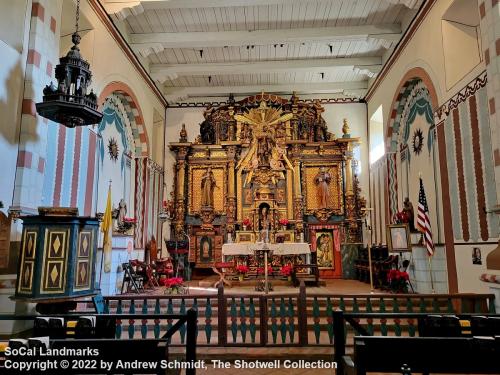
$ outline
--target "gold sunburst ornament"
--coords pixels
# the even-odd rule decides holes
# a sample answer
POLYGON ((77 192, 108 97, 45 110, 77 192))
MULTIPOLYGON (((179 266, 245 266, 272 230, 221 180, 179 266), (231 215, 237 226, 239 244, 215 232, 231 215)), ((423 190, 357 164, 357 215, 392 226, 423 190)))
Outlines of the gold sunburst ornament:
POLYGON ((417 155, 419 155, 421 152, 423 147, 423 143, 424 137, 421 129, 418 129, 414 132, 412 144, 413 148, 413 152, 417 155))
MULTIPOLYGON (((273 161, 277 159, 283 159, 290 169, 294 169, 285 154, 279 153, 276 143, 275 134, 276 136, 276 125, 285 123, 293 118, 293 113, 283 114, 283 110, 274 108, 268 107, 265 101, 261 101, 258 108, 254 108, 242 115, 237 114, 233 117, 241 123, 251 125, 253 138, 251 143, 251 147, 246 155, 238 164, 237 169, 241 166, 248 169, 260 169, 269 170, 273 168, 273 161)), ((245 185, 252 179, 253 171, 248 176, 245 185)))
POLYGON ((109 139, 108 144, 108 151, 110 158, 112 161, 116 162, 118 158, 119 150, 117 143, 117 141, 113 137, 109 139))

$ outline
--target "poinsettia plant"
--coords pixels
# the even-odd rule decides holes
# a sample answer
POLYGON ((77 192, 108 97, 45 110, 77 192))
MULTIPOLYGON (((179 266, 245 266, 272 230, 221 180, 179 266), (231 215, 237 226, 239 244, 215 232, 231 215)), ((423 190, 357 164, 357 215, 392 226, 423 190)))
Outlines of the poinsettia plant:
POLYGON ((410 219, 410 217, 408 213, 404 211, 401 211, 394 214, 393 221, 396 224, 402 224, 409 223, 410 219))
POLYGON ((177 287, 183 284, 183 278, 179 277, 174 277, 170 278, 164 278, 160 280, 161 284, 162 285, 168 287, 177 287))
POLYGON ((245 265, 239 264, 236 268, 237 273, 240 274, 244 275, 249 272, 249 267, 245 265))
POLYGON ((287 226, 289 224, 289 220, 286 218, 282 218, 279 220, 279 224, 283 226, 287 226))
POLYGON ((388 279, 389 285, 392 291, 396 293, 408 293, 408 286, 409 276, 407 272, 396 269, 391 269, 388 274, 388 279))
POLYGON ((251 226, 251 222, 250 218, 246 217, 248 218, 245 218, 242 222, 243 226, 247 227, 251 226))
MULTIPOLYGON (((262 274, 264 274, 265 270, 265 268, 264 267, 261 267, 257 268, 257 273, 262 274)), ((269 265, 268 268, 268 274, 269 274, 273 273, 273 269, 271 265, 269 265)))
POLYGON ((291 265, 287 264, 282 266, 280 272, 283 276, 287 276, 287 277, 291 275, 293 270, 293 267, 291 265))

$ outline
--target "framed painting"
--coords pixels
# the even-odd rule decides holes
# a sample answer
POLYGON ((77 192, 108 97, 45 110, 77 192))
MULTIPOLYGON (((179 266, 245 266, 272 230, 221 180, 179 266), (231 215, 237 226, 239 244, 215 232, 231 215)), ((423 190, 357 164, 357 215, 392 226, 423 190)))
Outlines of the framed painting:
POLYGON ((320 230, 315 232, 315 238, 314 238, 317 257, 317 264, 319 269, 332 269, 335 267, 334 248, 334 243, 333 234, 332 230, 320 230))
POLYGON ((197 255, 198 253, 197 261, 201 263, 210 263, 214 261, 214 240, 213 236, 203 235, 198 237, 197 248, 197 255))
POLYGON ((255 241, 255 236, 254 232, 246 231, 237 231, 236 234, 236 242, 239 243, 254 243, 255 241))
POLYGON ((388 248, 390 252, 402 252, 411 251, 411 247, 410 234, 409 228, 407 224, 391 224, 387 226, 387 238, 388 248))

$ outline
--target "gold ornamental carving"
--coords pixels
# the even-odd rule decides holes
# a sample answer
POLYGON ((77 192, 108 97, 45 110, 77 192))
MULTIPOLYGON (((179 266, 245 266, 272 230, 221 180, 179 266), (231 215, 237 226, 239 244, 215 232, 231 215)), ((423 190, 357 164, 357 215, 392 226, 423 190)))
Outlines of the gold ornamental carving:
MULTIPOLYGON (((295 93, 290 100, 271 94, 262 93, 237 101, 231 96, 226 103, 216 107, 208 107, 204 114, 204 120, 200 125, 200 135, 193 134, 194 143, 188 142, 186 133, 180 134, 180 142, 170 142, 170 149, 176 153, 175 190, 170 209, 173 213, 172 230, 178 240, 185 239, 186 233, 192 240, 190 261, 195 262, 195 267, 205 267, 222 259, 221 249, 223 241, 254 242, 266 232, 270 241, 304 241, 304 234, 312 223, 329 224, 342 223, 349 227, 351 239, 360 218, 360 213, 366 204, 360 196, 357 183, 351 170, 354 162, 351 150, 359 139, 351 137, 346 123, 339 138, 327 131, 329 126, 323 117, 324 109, 318 101, 300 100, 295 93), (199 259, 197 243, 200 235, 208 236, 220 245, 215 246, 212 253, 199 259), (288 222, 285 228, 279 221, 286 218, 288 222)), ((191 129, 194 124, 185 124, 191 129)))
MULTIPOLYGON (((208 166, 197 166, 189 166, 189 189, 188 196, 189 214, 197 214, 201 212, 202 204, 202 191, 201 186, 202 178, 205 174, 208 166)), ((225 210, 225 192, 226 188, 225 167, 220 167, 213 165, 215 166, 211 166, 217 187, 213 190, 213 211, 217 214, 223 214, 225 210)))
MULTIPOLYGON (((311 214, 322 209, 327 209, 338 215, 342 214, 343 209, 342 188, 342 173, 340 164, 331 164, 327 165, 323 164, 308 164, 303 168, 304 178, 304 184, 306 200, 306 213, 311 214), (315 180, 322 167, 325 167, 331 175, 331 180, 328 186, 328 203, 325 208, 321 203, 321 199, 318 193, 318 188, 315 180)), ((321 214, 322 218, 325 214, 321 214)))

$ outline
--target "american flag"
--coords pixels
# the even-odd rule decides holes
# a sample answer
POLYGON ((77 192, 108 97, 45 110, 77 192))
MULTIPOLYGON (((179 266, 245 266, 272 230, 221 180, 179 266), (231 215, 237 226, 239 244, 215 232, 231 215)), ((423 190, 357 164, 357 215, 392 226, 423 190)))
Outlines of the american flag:
POLYGON ((423 233, 425 245, 430 256, 432 256, 434 252, 434 244, 432 238, 431 226, 430 221, 428 207, 423 184, 422 178, 420 178, 420 185, 418 205, 418 209, 417 226, 419 230, 423 233))

